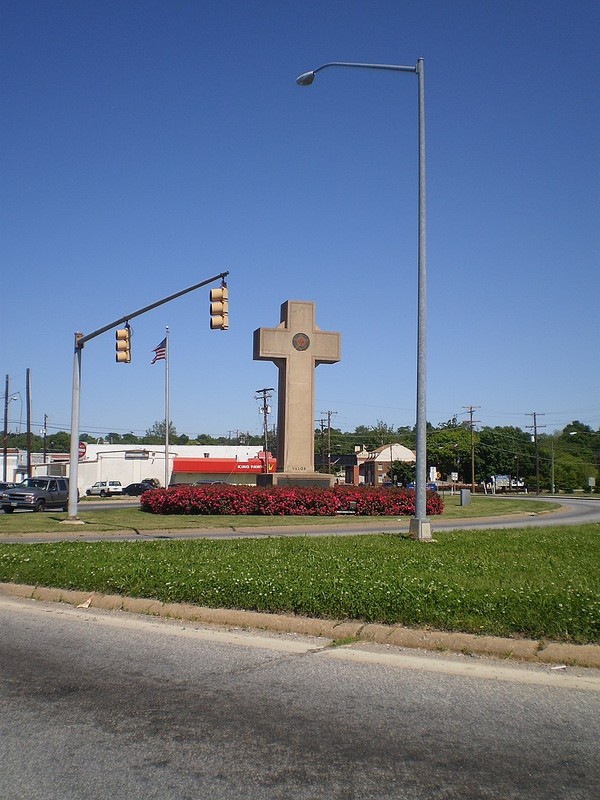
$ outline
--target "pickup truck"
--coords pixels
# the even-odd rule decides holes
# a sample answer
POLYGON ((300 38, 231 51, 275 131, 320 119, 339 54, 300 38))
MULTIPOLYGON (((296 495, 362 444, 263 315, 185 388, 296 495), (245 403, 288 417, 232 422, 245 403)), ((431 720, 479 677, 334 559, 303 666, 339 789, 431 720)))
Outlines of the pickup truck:
POLYGON ((19 508, 32 510, 39 513, 47 508, 58 508, 68 511, 68 494, 69 490, 68 479, 59 477, 45 476, 38 477, 28 478, 13 487, 3 490, 0 496, 0 504, 4 513, 10 513, 19 508))

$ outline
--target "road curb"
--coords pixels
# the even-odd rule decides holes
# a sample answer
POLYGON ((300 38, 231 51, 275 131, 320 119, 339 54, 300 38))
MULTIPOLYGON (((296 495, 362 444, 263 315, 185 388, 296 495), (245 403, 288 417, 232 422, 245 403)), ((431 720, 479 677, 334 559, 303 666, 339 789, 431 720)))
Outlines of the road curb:
POLYGON ((0 583, 0 596, 30 599, 47 602, 61 602, 77 607, 121 611, 219 626, 301 634, 325 638, 333 642, 347 639, 417 649, 454 652, 538 663, 600 668, 600 645, 581 645, 525 639, 497 637, 410 628, 398 625, 369 624, 358 621, 341 621, 311 618, 293 615, 273 614, 222 608, 209 608, 187 603, 163 603, 157 600, 12 583, 0 583))

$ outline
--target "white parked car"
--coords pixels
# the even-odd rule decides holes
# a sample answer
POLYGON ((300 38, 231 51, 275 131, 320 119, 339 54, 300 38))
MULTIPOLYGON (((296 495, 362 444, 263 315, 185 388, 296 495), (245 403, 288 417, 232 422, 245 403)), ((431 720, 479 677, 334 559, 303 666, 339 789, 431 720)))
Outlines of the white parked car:
POLYGON ((120 481, 108 480, 103 481, 97 481, 91 488, 86 491, 86 496, 92 496, 109 497, 113 495, 123 495, 123 487, 120 481))

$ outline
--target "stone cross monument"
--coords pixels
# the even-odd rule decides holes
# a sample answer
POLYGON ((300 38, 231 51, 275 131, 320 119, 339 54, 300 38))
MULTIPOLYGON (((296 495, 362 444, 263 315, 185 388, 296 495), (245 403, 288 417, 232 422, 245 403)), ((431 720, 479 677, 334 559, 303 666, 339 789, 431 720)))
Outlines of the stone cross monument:
POLYGON ((257 484, 306 486, 317 485, 332 485, 332 476, 314 472, 314 370, 319 364, 334 363, 340 360, 340 333, 322 331, 315 325, 315 306, 314 302, 287 301, 281 305, 281 322, 276 328, 260 328, 254 331, 254 360, 274 361, 279 370, 278 385, 278 406, 277 429, 278 433, 277 462, 277 473, 257 476, 257 484))

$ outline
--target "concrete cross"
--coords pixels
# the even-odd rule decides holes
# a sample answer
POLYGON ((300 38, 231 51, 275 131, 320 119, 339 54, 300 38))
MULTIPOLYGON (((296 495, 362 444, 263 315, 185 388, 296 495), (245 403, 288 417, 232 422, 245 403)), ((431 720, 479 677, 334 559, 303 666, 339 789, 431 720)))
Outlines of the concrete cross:
POLYGON ((315 306, 313 302, 287 301, 281 305, 281 323, 275 328, 260 328, 254 331, 254 360, 273 361, 279 369, 278 386, 278 415, 277 420, 278 440, 277 471, 288 473, 314 473, 314 370, 319 364, 334 363, 340 360, 340 333, 322 331, 315 325, 315 306))

